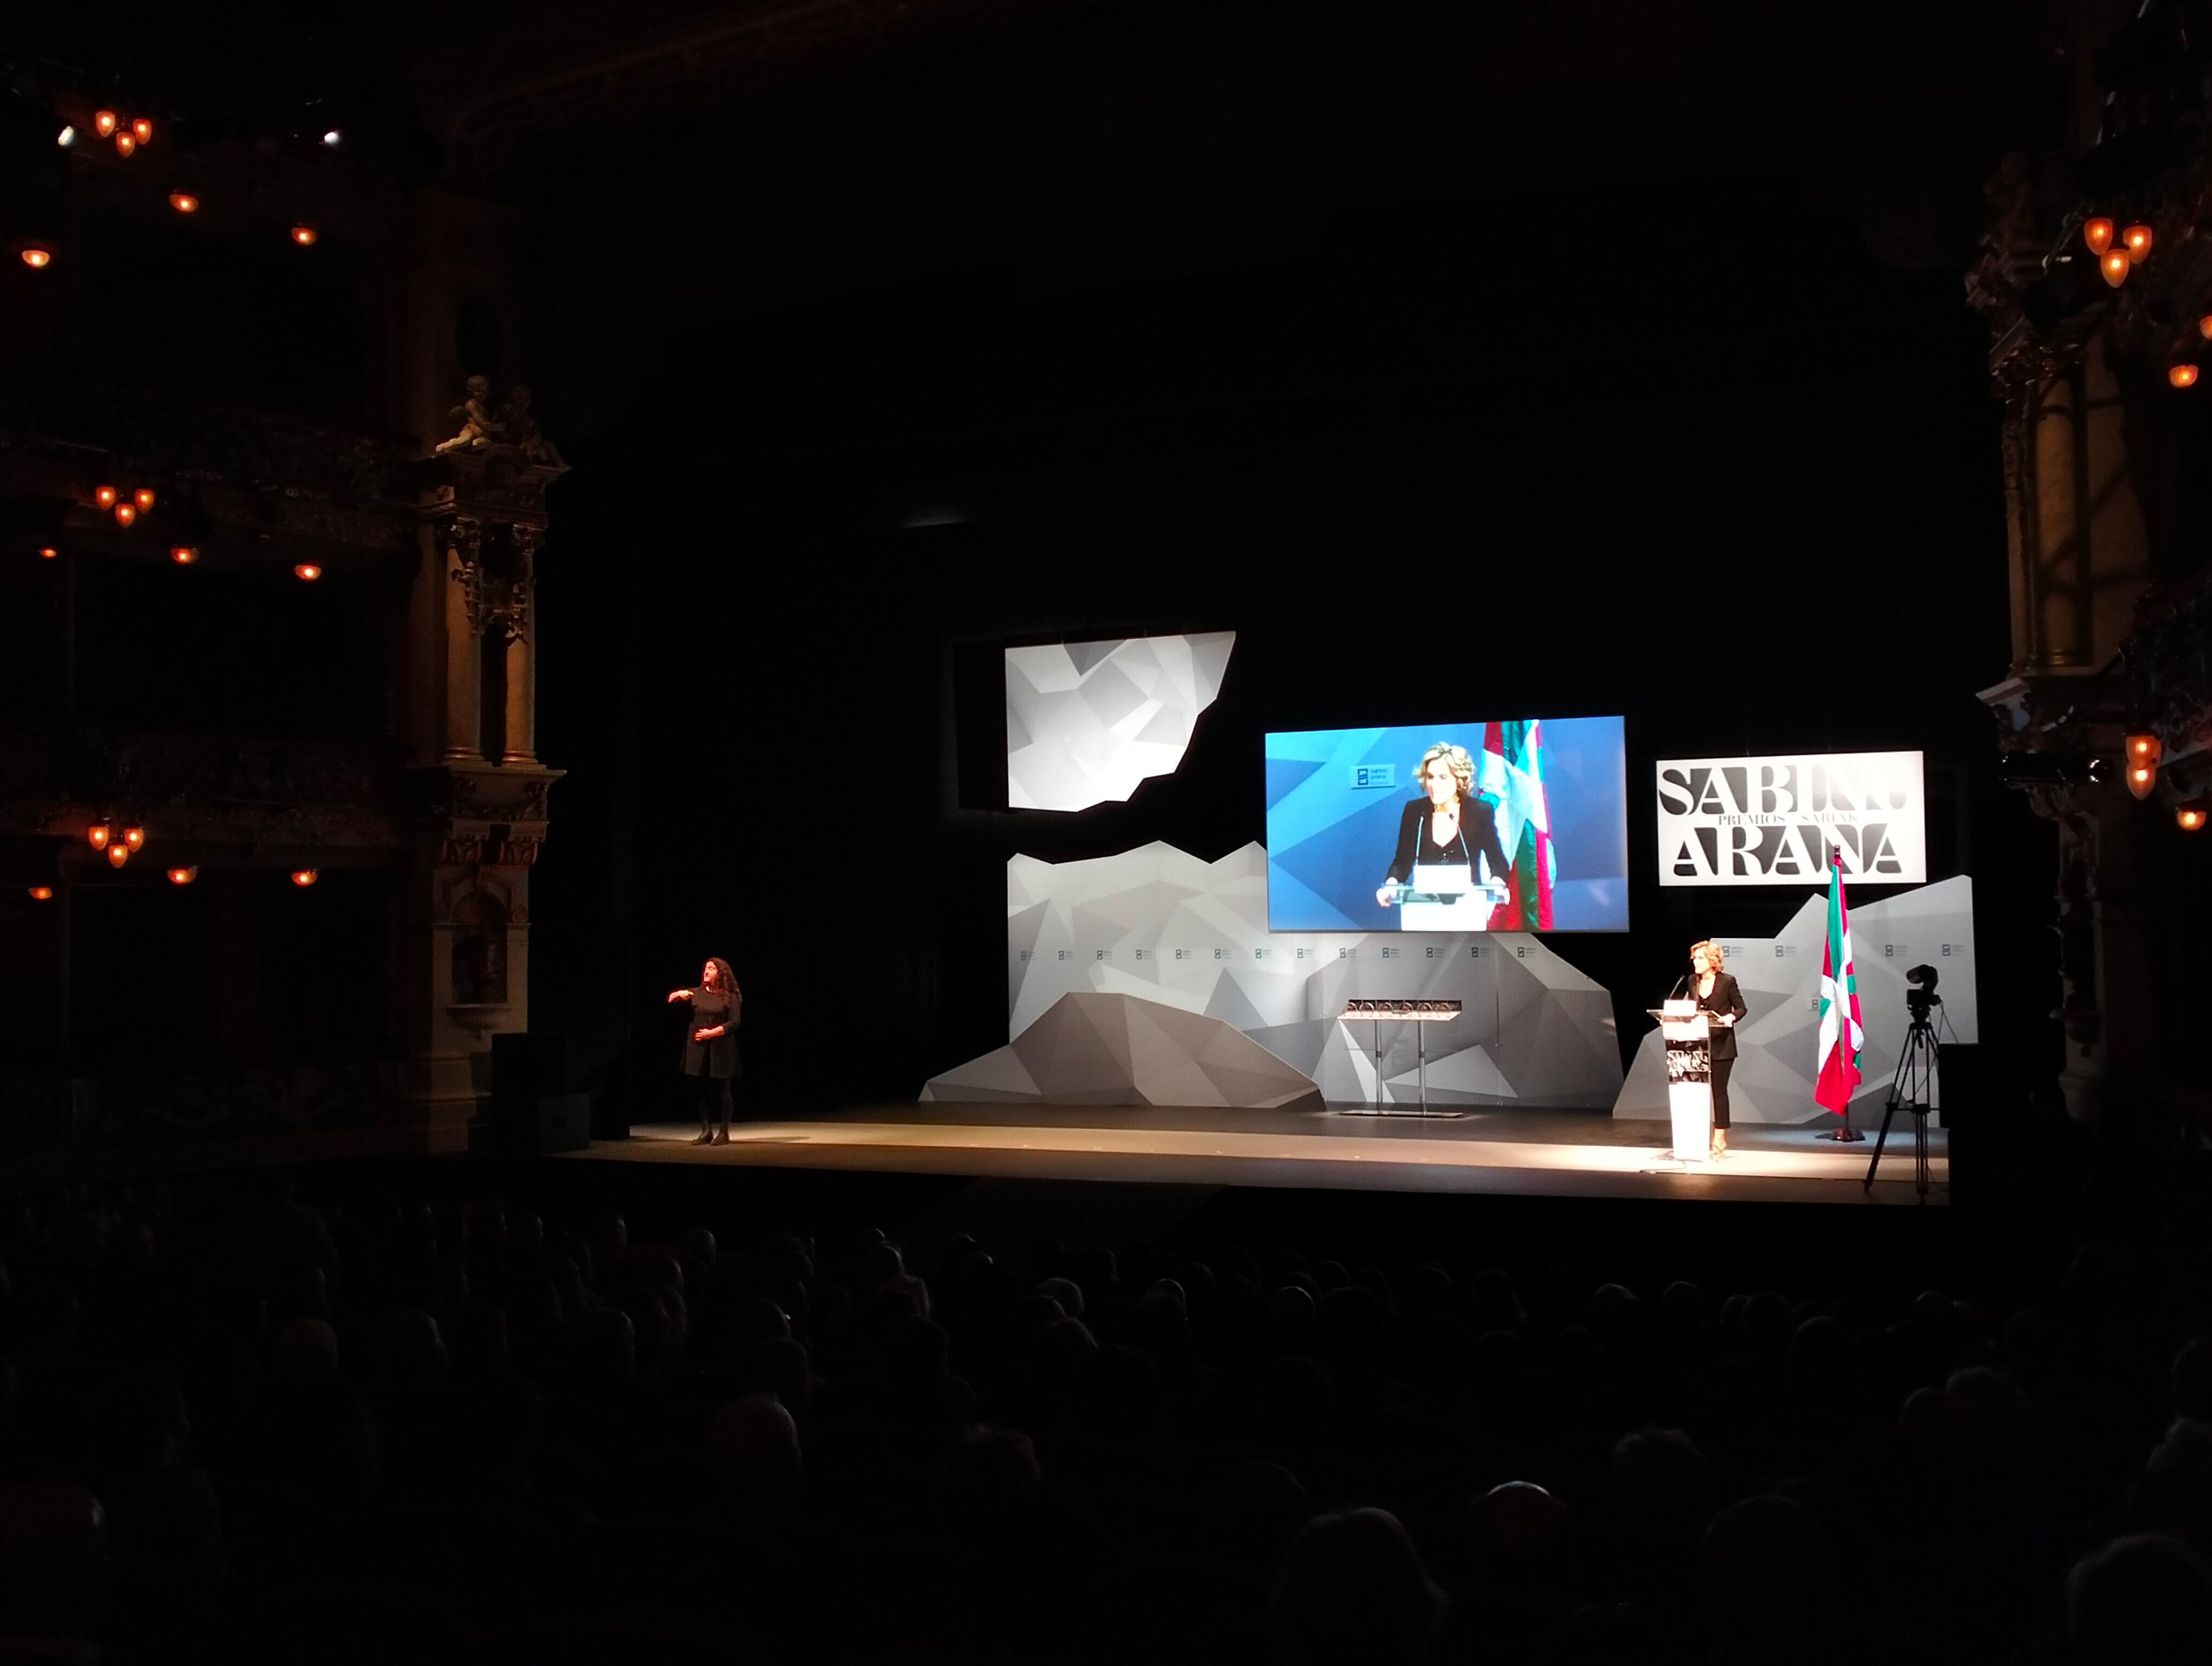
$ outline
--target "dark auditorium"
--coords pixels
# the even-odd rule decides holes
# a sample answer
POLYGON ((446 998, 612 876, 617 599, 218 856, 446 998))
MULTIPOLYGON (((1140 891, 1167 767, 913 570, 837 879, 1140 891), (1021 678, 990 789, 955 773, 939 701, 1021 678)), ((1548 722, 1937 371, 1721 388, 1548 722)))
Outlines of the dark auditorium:
POLYGON ((0 10, 0 1663, 193 1666, 2212 1666, 2212 0, 17 0, 0 10))

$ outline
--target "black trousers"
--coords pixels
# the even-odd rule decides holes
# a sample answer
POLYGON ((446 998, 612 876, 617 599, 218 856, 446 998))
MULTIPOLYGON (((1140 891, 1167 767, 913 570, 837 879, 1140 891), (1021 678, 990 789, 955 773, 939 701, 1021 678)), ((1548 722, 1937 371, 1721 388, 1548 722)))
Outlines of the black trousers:
POLYGON ((1710 1083, 1713 1127, 1724 1129, 1730 1126, 1727 1087, 1728 1078, 1735 1061, 1734 1058, 1717 1059, 1710 1061, 1710 1083))
POLYGON ((703 1129, 709 1128, 717 1116, 726 1128, 730 1122, 734 1110, 731 1079, 695 1075, 690 1079, 697 1099, 698 1111, 703 1129))

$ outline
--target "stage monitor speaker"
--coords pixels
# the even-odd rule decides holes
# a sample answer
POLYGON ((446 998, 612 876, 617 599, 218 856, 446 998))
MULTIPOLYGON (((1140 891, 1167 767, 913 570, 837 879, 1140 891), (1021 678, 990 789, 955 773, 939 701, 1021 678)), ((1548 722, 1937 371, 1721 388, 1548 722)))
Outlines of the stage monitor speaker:
POLYGON ((582 1149, 589 1143, 591 1095, 568 1092, 567 1037, 559 1032, 508 1032, 491 1037, 491 1118, 495 1149, 506 1154, 526 1155, 582 1149))
POLYGON ((1940 1111, 1936 1123, 1944 1129, 1954 1196, 1962 1167, 1969 1172, 1969 1186, 1989 1116, 1981 1049, 1972 1044, 1940 1043, 1937 1049, 1940 1081, 1940 1111))

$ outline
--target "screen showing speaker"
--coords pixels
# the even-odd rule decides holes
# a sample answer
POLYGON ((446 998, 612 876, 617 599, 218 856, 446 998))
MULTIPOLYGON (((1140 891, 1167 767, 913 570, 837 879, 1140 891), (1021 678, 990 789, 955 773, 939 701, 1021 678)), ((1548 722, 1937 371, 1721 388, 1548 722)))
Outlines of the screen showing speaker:
POLYGON ((1629 928, 1624 725, 1617 716, 1490 720, 1417 726, 1268 733, 1265 751, 1270 930, 1624 931, 1629 928))

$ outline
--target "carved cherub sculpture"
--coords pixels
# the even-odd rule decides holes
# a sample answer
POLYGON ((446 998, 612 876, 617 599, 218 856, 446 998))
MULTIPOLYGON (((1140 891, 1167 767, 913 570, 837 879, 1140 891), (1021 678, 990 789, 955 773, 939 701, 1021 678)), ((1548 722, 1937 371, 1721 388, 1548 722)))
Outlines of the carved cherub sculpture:
POLYGON ((501 423, 492 414, 489 402, 489 383, 483 375, 471 375, 466 381, 467 398, 450 412, 450 418, 460 423, 459 430, 451 438, 439 443, 434 449, 440 455, 463 449, 479 450, 490 443, 501 434, 501 423))
POLYGON ((532 394, 527 385, 517 384, 511 391, 500 413, 506 443, 516 448, 529 463, 559 467, 564 465, 556 446, 544 435, 541 426, 532 413, 532 394))

